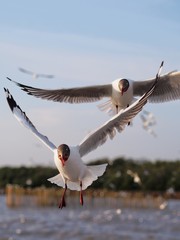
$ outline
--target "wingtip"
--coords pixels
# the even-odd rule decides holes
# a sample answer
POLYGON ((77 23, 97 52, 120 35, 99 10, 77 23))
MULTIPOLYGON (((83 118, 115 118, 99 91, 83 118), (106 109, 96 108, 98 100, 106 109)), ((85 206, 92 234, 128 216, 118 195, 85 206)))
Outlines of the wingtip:
POLYGON ((4 87, 4 90, 5 92, 7 98, 9 94, 10 94, 8 89, 4 87))
POLYGON ((8 77, 5 77, 10 81, 14 81, 8 77))
POLYGON ((20 86, 20 84, 12 79, 8 77, 6 77, 7 79, 18 86, 20 86))
POLYGON ((158 71, 156 75, 156 81, 157 81, 161 74, 162 68, 164 64, 164 61, 162 61, 158 71))
POLYGON ((17 108, 17 105, 13 97, 9 91, 8 89, 4 88, 4 90, 6 94, 6 98, 10 108, 13 113, 13 110, 16 106, 17 108))

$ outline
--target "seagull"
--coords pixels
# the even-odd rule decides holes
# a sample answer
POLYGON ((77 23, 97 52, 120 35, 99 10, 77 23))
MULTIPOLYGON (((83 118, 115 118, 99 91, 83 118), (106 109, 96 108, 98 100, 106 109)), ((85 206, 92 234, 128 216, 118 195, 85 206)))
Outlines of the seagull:
POLYGON ((37 73, 27 70, 23 68, 19 67, 19 70, 24 73, 31 75, 33 79, 36 79, 40 77, 45 78, 54 78, 54 75, 45 74, 37 73))
POLYGON ((141 180, 138 174, 137 173, 132 171, 133 170, 128 169, 127 172, 127 174, 131 176, 132 177, 134 182, 140 185, 141 184, 141 180))
POLYGON ((148 133, 154 137, 157 137, 157 135, 153 129, 152 128, 148 128, 146 129, 148 133))
POLYGON ((89 166, 85 165, 82 159, 83 156, 105 143, 108 138, 113 139, 116 134, 116 131, 121 132, 130 121, 141 111, 143 107, 147 102, 148 97, 152 94, 156 86, 158 81, 158 77, 157 77, 150 89, 140 98, 130 106, 124 110, 122 110, 108 121, 94 131, 88 134, 78 145, 74 146, 70 146, 65 143, 61 144, 57 147, 44 135, 39 132, 30 120, 26 115, 26 113, 22 111, 20 107, 16 102, 11 94, 8 89, 4 88, 6 95, 7 101, 12 112, 16 119, 24 126, 28 129, 42 142, 53 152, 55 164, 60 174, 48 179, 51 183, 54 183, 64 188, 63 194, 59 206, 61 209, 66 206, 65 195, 67 188, 74 190, 80 191, 80 204, 83 205, 83 196, 82 191, 86 189, 94 181, 105 172, 107 164, 103 164, 96 166, 89 166))
POLYGON ((140 116, 142 121, 142 124, 143 130, 144 128, 147 132, 155 137, 157 137, 156 133, 153 131, 152 126, 154 126, 156 124, 156 120, 153 114, 154 113, 149 112, 145 110, 144 110, 140 116))
MULTIPOLYGON (((13 82, 28 94, 36 97, 56 102, 75 103, 84 103, 98 101, 105 97, 109 98, 109 100, 100 104, 99 106, 100 110, 108 112, 111 116, 116 114, 122 109, 124 109, 135 101, 137 96, 142 96, 150 87, 153 83, 155 79, 153 78, 148 80, 140 81, 135 81, 127 79, 121 78, 117 79, 110 84, 90 86, 62 89, 56 89, 52 90, 36 88, 19 83, 7 77, 7 79, 13 82)), ((176 71, 167 73, 161 76, 160 77, 155 90, 151 96, 149 97, 148 101, 152 103, 157 103, 180 99, 180 72, 176 71)), ((159 71, 159 76, 162 69, 163 63, 162 61, 159 71)))

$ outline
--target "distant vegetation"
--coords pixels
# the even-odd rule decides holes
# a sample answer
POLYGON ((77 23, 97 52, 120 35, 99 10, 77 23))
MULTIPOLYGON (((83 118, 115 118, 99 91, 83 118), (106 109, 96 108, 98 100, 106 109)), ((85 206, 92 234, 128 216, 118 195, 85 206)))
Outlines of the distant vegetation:
MULTIPOLYGON (((105 162, 109 162, 106 173, 91 185, 91 188, 98 189, 105 189, 118 191, 121 190, 131 190, 138 191, 136 190, 149 191, 165 191, 169 189, 176 191, 180 191, 180 161, 157 161, 153 162, 149 161, 139 161, 129 160, 121 158, 114 159, 116 160, 110 162, 106 159, 100 160, 92 163, 95 164, 101 164, 105 162)), ((51 183, 47 181, 47 179, 59 173, 56 168, 38 166, 30 167, 20 166, 22 167, 4 167, 0 168, 0 188, 3 189, 5 188, 6 184, 17 184, 24 187, 28 187, 29 186, 33 188, 40 186, 52 187, 51 183)))

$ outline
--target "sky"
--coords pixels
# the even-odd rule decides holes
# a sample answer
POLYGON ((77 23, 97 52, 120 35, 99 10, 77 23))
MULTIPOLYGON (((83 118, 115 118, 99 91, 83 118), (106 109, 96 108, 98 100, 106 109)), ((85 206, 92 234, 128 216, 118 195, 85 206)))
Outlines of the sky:
MULTIPOLYGON (((36 87, 50 89, 105 84, 109 83, 118 78, 128 78, 134 80, 143 80, 155 77, 161 61, 164 60, 163 74, 173 70, 180 70, 180 17, 179 13, 180 5, 179 0, 139 0, 135 1, 107 0, 76 1, 70 0, 65 1, 57 0, 48 1, 42 0, 37 1, 33 0, 29 1, 18 0, 14 1, 0 1, 1 5, 0 16, 0 64, 1 68, 0 95, 0 166, 39 165, 47 165, 54 166, 52 152, 45 146, 15 119, 7 104, 3 88, 8 88, 18 104, 41 133, 47 136, 57 146, 63 143, 71 145, 78 145, 87 134, 97 128, 110 118, 106 113, 100 111, 97 106, 108 99, 97 102, 85 104, 74 104, 56 103, 35 98, 26 94, 5 77, 9 77, 18 82, 36 87), (53 79, 39 78, 35 80, 30 76, 19 71, 20 67, 40 73, 55 74, 53 79)), ((180 117, 180 100, 161 104, 146 104, 144 109, 153 113, 158 124, 153 128, 157 135, 156 139, 143 129, 139 114, 133 121, 132 126, 126 127, 122 133, 117 133, 113 140, 109 140, 102 146, 82 158, 87 163, 99 159, 107 158, 112 160, 118 157, 131 158, 137 160, 175 160, 180 159, 180 131, 179 127, 180 117)))

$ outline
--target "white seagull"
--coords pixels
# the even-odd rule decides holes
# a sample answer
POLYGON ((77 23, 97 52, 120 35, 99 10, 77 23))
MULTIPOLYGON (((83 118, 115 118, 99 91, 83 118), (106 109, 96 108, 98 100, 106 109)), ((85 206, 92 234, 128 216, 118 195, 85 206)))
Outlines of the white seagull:
POLYGON ((19 67, 19 70, 24 73, 31 75, 33 79, 36 79, 40 77, 45 78, 54 78, 54 75, 45 74, 33 72, 23 68, 19 67))
POLYGON ((33 124, 26 115, 17 104, 10 93, 9 90, 4 88, 6 95, 7 101, 11 110, 13 114, 19 122, 27 128, 40 140, 53 152, 54 156, 54 161, 56 166, 59 171, 58 175, 47 180, 58 185, 64 188, 64 191, 60 202, 59 207, 62 208, 66 206, 65 195, 67 188, 74 190, 80 191, 80 202, 83 206, 83 197, 82 190, 85 190, 94 181, 103 174, 106 168, 107 164, 104 164, 96 166, 87 166, 82 162, 82 157, 99 146, 105 143, 108 138, 113 139, 116 133, 116 131, 121 132, 130 121, 140 112, 143 107, 147 102, 148 97, 152 94, 158 81, 158 76, 147 93, 144 94, 140 99, 135 102, 130 106, 124 110, 122 110, 115 116, 91 133, 87 135, 83 141, 79 144, 75 146, 69 146, 66 144, 62 144, 57 147, 45 136, 39 132, 33 124))
POLYGON ((128 169, 127 171, 128 172, 126 173, 132 177, 134 182, 140 185, 141 184, 141 180, 138 174, 138 173, 131 171, 133 170, 128 169))
POLYGON ((155 124, 156 126, 156 120, 154 115, 152 114, 154 113, 149 112, 145 110, 144 110, 140 116, 142 121, 142 125, 143 129, 145 129, 147 132, 155 137, 157 137, 157 136, 153 129, 152 128, 155 124))
POLYGON ((145 120, 146 124, 146 125, 151 126, 152 126, 156 125, 156 121, 155 117, 153 113, 146 110, 144 110, 143 109, 142 114, 145 118, 146 122, 145 120))
MULTIPOLYGON (((90 86, 65 89, 57 89, 51 90, 45 89, 41 89, 25 85, 14 81, 7 77, 8 80, 12 81, 28 94, 36 97, 57 102, 76 103, 92 102, 100 100, 105 97, 111 98, 108 101, 103 103, 99 106, 101 110, 103 110, 113 115, 130 105, 136 100, 135 97, 143 95, 152 85, 155 79, 153 78, 148 80, 140 81, 135 81, 127 79, 121 78, 114 81, 110 84, 90 86)), ((155 90, 151 96, 149 97, 148 101, 153 103, 157 103, 180 99, 180 72, 176 71, 167 73, 161 76, 160 77, 155 90)), ((160 74, 163 64, 162 61, 159 71, 160 74)))

